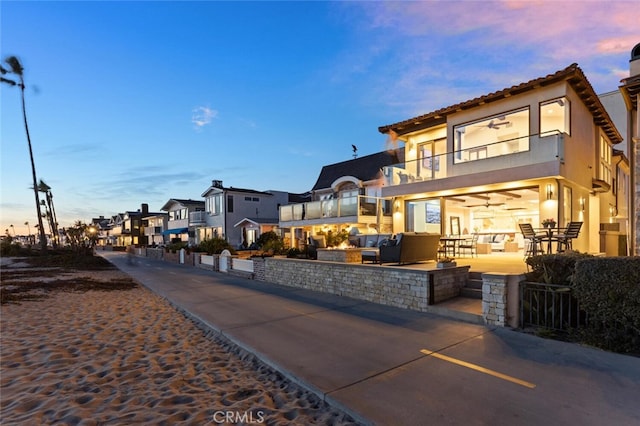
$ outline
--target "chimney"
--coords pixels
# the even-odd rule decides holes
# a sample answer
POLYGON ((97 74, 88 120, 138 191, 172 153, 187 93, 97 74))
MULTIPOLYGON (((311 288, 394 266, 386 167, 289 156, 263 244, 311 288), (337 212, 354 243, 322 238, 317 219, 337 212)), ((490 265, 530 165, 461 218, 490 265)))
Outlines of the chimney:
POLYGON ((148 205, 149 204, 144 203, 142 205, 141 203, 142 212, 143 214, 147 214, 149 212, 148 205))
POLYGON ((223 189, 223 184, 222 180, 212 180, 212 185, 213 187, 223 189))
POLYGON ((635 76, 640 75, 640 43, 639 43, 632 49, 631 53, 630 64, 630 77, 634 77, 635 76))

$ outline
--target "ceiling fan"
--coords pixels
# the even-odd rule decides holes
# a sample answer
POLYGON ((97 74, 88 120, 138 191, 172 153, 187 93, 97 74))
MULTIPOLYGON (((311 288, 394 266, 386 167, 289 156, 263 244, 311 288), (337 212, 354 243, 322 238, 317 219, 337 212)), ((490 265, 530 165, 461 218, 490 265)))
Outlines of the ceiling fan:
POLYGON ((486 199, 485 203, 465 206, 470 208, 477 207, 483 207, 487 208, 495 206, 501 206, 506 204, 503 202, 492 203, 490 202, 490 198, 491 197, 487 196, 482 198, 486 199))
POLYGON ((501 125, 502 126, 511 127, 511 124, 513 124, 509 121, 504 121, 496 122, 493 120, 492 120, 488 123, 487 127, 491 129, 499 129, 501 125))

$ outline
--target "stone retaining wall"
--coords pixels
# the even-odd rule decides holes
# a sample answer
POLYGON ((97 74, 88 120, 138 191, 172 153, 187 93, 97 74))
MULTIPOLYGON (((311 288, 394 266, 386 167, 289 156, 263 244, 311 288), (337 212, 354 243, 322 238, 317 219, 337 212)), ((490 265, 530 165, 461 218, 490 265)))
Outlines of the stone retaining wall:
POLYGON ((457 296, 466 279, 469 267, 423 270, 373 265, 349 264, 298 259, 267 258, 263 259, 254 259, 255 278, 261 280, 288 286, 339 295, 380 304, 424 312, 428 310, 430 287, 433 292, 433 300, 438 301, 457 296))

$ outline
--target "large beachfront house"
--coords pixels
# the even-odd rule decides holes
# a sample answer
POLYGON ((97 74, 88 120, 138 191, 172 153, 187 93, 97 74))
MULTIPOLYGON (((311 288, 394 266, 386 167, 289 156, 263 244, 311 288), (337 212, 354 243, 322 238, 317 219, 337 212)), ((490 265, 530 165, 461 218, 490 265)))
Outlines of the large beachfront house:
POLYGON ((340 232, 345 230, 351 234, 392 233, 392 220, 391 199, 385 199, 380 196, 384 182, 383 167, 403 161, 403 148, 378 153, 324 166, 311 192, 311 200, 280 207, 280 226, 291 240, 294 246, 299 247, 310 236, 330 232, 340 232))
POLYGON ((196 244, 205 239, 216 237, 224 238, 234 247, 250 246, 264 232, 277 229, 278 220, 277 216, 279 206, 289 204, 291 195, 287 192, 269 190, 264 192, 248 189, 229 187, 224 187, 222 180, 213 180, 211 185, 202 195, 205 199, 205 211, 190 217, 190 226, 194 226, 194 235, 196 244))
POLYGON ((308 230, 314 233, 335 225, 367 228, 373 224, 380 233, 413 231, 446 234, 480 234, 493 250, 522 250, 524 242, 518 225, 525 222, 539 228, 544 219, 554 219, 560 227, 572 221, 584 222, 580 235, 572 248, 585 252, 603 252, 614 255, 626 254, 625 238, 607 239, 602 236, 614 228, 618 234, 627 234, 628 197, 623 194, 629 184, 629 164, 624 152, 613 149, 623 139, 580 68, 574 64, 556 73, 396 123, 380 127, 379 132, 387 134, 393 145, 405 144, 391 151, 397 160, 379 162, 379 155, 358 159, 378 174, 361 179, 350 170, 349 161, 328 167, 337 171, 323 179, 324 168, 314 190, 314 202, 283 207, 280 211, 280 226, 308 230), (361 214, 368 195, 379 200, 381 215, 361 214), (343 217, 336 213, 342 204, 358 206, 343 217))
POLYGON ((574 64, 556 73, 396 123, 380 127, 379 131, 395 141, 405 142, 405 161, 384 168, 385 181, 381 196, 394 198, 393 232, 408 231, 438 232, 443 234, 462 233, 478 233, 487 236, 500 235, 510 239, 520 235, 518 224, 529 223, 538 228, 544 219, 553 218, 561 227, 572 221, 583 222, 582 231, 572 248, 585 252, 604 252, 617 255, 625 248, 612 244, 601 248, 600 231, 613 223, 626 232, 626 219, 618 215, 627 210, 628 199, 615 197, 619 188, 628 183, 626 157, 613 149, 623 139, 581 69, 574 64))

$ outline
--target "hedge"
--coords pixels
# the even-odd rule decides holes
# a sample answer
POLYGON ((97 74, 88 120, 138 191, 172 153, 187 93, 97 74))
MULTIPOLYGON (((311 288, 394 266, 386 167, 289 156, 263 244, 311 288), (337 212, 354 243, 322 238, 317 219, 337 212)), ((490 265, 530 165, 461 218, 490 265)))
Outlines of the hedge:
POLYGON ((618 352, 628 352, 640 355, 640 257, 592 257, 580 259, 576 263, 573 278, 573 293, 582 308, 588 314, 588 327, 582 331, 585 342, 601 348, 618 352))

